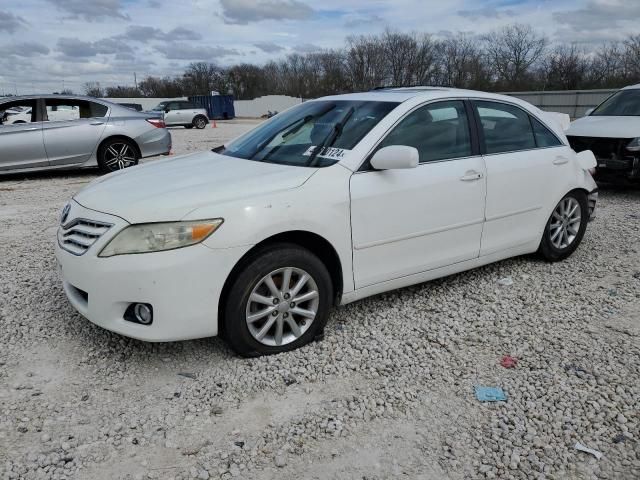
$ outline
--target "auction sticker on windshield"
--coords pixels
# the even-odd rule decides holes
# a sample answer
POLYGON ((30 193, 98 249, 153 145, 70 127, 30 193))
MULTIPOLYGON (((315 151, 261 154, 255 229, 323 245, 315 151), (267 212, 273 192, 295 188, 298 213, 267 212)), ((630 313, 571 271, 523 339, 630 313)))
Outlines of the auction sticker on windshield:
MULTIPOLYGON (((326 158, 336 160, 341 160, 350 150, 338 148, 330 147, 325 147, 322 151, 317 154, 318 157, 326 158)), ((317 147, 316 146, 312 146, 302 155, 307 156, 311 156, 311 155, 317 147)))

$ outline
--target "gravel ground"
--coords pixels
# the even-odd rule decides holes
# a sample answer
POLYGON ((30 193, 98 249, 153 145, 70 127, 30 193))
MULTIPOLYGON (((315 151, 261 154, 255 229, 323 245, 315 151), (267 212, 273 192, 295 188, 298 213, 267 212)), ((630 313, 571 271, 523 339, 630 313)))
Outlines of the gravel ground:
MULTIPOLYGON (((220 339, 213 339, 153 345, 124 338, 96 327, 76 313, 66 301, 56 271, 53 248, 59 210, 69 196, 94 177, 95 171, 0 178, 0 478, 159 479, 215 478, 274 479, 324 478, 347 479, 462 479, 475 478, 640 479, 640 233, 640 190, 602 190, 597 219, 590 224, 581 248, 567 261, 551 265, 532 258, 514 259, 436 281, 374 297, 332 311, 324 340, 290 353, 249 360, 235 357, 220 339), (479 403, 473 395, 474 385, 501 386, 509 397, 507 402, 479 403), (576 441, 603 453, 601 460, 574 449, 576 441), (504 354, 518 358, 517 366, 509 370, 499 365, 504 354)), ((202 131, 173 129, 175 153, 209 148, 247 129, 252 122, 235 121, 202 131)))

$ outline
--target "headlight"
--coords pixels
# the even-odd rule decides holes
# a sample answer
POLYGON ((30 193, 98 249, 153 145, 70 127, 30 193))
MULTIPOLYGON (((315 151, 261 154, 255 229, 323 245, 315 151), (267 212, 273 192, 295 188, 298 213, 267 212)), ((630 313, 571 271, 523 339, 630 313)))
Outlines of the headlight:
POLYGON ((640 151, 640 137, 637 137, 632 140, 626 147, 627 150, 635 152, 640 151))
POLYGON ((155 252, 176 249, 200 243, 209 236, 223 223, 223 219, 214 219, 210 220, 188 221, 165 223, 134 224, 124 229, 109 242, 100 253, 98 257, 108 257, 116 255, 155 252))

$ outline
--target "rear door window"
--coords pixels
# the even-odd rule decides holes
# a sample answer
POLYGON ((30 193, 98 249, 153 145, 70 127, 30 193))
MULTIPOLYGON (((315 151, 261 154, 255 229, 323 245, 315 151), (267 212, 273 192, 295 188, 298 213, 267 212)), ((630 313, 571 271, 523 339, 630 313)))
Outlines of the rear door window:
POLYGON ((531 122, 528 113, 515 106, 498 102, 482 101, 474 101, 480 119, 481 127, 484 136, 487 154, 493 154, 533 149, 537 147, 531 122))
POLYGON ((536 141, 537 147, 541 148, 559 146, 563 145, 562 143, 550 130, 534 117, 531 117, 531 120, 536 141))
POLYGON ((98 103, 85 100, 45 98, 46 112, 46 116, 45 120, 52 121, 69 121, 87 118, 98 118, 105 117, 108 112, 108 107, 98 103))

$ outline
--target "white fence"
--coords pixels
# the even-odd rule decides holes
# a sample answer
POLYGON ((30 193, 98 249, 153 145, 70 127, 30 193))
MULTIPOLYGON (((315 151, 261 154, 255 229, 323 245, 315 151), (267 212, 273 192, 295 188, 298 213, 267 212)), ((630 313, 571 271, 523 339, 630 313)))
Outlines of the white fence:
POLYGON ((587 110, 596 106, 618 90, 602 90, 578 90, 556 91, 509 92, 504 94, 519 98, 532 104, 545 111, 551 111, 568 114, 573 119, 581 117, 585 115, 587 110))
POLYGON ((268 111, 274 112, 275 111, 280 112, 302 102, 302 99, 294 97, 279 95, 270 95, 248 100, 235 100, 234 103, 235 115, 238 117, 245 117, 258 118, 268 113, 268 111))

